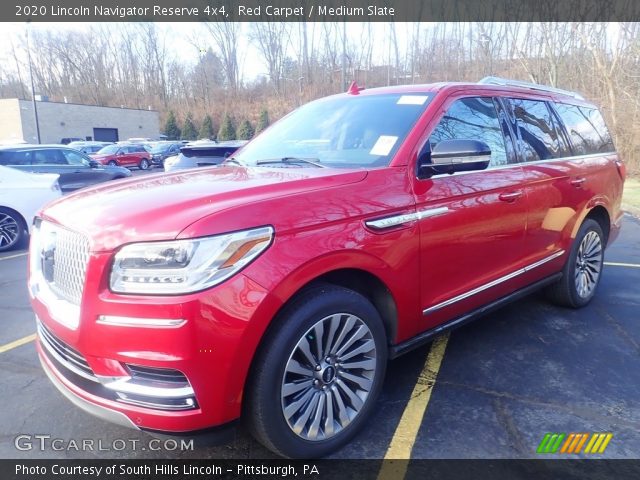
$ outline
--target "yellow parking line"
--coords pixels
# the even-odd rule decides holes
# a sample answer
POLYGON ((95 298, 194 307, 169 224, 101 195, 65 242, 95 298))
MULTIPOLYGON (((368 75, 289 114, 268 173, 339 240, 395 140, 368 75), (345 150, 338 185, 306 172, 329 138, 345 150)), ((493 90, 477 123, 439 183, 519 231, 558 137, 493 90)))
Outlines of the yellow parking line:
POLYGON ((32 341, 36 339, 35 333, 14 341, 10 343, 0 346, 0 353, 3 353, 15 348, 23 345, 32 341))
POLYGON ((414 445, 436 381, 449 337, 448 332, 435 340, 431 347, 423 368, 418 378, 408 402, 388 448, 381 468, 378 475, 378 480, 394 478, 399 480, 404 478, 414 445), (400 461, 392 461, 396 459, 400 461))
POLYGON ((4 257, 0 257, 0 261, 9 259, 16 258, 27 255, 28 253, 29 252, 24 252, 22 253, 16 254, 4 257))
POLYGON ((640 268, 640 264, 627 263, 613 262, 604 262, 604 265, 611 266, 627 267, 632 268, 640 268))

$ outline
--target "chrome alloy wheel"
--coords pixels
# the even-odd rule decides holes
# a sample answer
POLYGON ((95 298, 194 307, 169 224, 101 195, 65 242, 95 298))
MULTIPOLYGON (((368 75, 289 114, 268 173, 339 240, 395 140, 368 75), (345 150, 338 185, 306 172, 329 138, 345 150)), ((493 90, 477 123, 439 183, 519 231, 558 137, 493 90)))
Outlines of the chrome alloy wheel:
POLYGON ((17 220, 11 216, 0 212, 0 247, 9 247, 15 243, 20 233, 20 226, 17 220))
POLYGON ((602 245, 600 237, 595 231, 591 230, 585 235, 580 244, 576 258, 575 275, 575 284, 578 295, 583 298, 589 297, 597 286, 602 267, 602 245))
POLYGON ((373 384, 377 359, 375 342, 369 327, 357 316, 345 313, 337 313, 321 319, 305 333, 295 346, 286 364, 281 390, 281 404, 284 417, 288 425, 296 435, 310 441, 320 441, 334 437, 352 422, 364 406, 373 384))

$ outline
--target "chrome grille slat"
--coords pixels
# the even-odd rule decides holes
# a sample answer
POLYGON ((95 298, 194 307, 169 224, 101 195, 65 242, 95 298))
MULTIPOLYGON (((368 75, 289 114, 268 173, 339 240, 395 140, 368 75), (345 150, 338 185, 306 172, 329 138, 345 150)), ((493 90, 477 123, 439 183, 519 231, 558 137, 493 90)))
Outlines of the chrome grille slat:
POLYGON ((55 231, 55 245, 54 258, 53 281, 50 285, 51 290, 62 298, 76 305, 80 305, 86 276, 86 269, 89 257, 89 243, 87 238, 81 234, 55 225, 53 227, 55 231))
POLYGON ((37 323, 39 336, 45 348, 56 357, 59 362, 60 362, 71 371, 91 380, 96 381, 98 380, 84 357, 78 352, 59 339, 40 322, 37 323))

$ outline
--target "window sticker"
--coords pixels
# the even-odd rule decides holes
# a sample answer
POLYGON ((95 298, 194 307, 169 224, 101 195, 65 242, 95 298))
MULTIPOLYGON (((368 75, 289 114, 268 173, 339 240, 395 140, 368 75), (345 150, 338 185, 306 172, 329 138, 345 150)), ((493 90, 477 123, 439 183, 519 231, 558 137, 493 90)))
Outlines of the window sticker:
POLYGON ((398 138, 397 136, 389 136, 382 135, 378 139, 373 147, 369 153, 371 155, 384 156, 388 155, 394 146, 398 138))
POLYGON ((422 95, 403 95, 398 99, 397 104, 400 105, 424 105, 428 98, 428 96, 422 95))

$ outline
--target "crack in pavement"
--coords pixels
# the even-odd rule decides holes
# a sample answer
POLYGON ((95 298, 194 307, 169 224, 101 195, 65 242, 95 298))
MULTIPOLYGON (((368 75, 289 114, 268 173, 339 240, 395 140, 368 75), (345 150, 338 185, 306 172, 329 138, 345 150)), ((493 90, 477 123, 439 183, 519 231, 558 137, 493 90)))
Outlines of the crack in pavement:
POLYGON ((616 423, 617 426, 640 432, 640 422, 626 419, 613 415, 609 416, 601 414, 588 408, 576 406, 568 406, 565 404, 558 404, 512 394, 513 393, 497 391, 482 387, 464 384, 443 380, 438 380, 439 385, 447 385, 456 388, 462 388, 498 398, 503 398, 541 407, 554 409, 580 417, 589 420, 611 423, 616 423))
POLYGON ((596 312, 602 316, 608 323, 612 324, 616 332, 623 340, 627 342, 635 349, 638 354, 640 354, 640 345, 627 331, 610 313, 606 311, 599 305, 594 305, 596 312))
POLYGON ((494 398, 492 402, 498 422, 503 425, 508 436, 510 445, 514 448, 520 456, 529 456, 534 453, 524 440, 513 419, 503 402, 498 398, 494 398))

